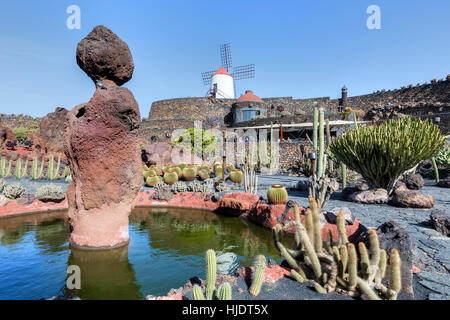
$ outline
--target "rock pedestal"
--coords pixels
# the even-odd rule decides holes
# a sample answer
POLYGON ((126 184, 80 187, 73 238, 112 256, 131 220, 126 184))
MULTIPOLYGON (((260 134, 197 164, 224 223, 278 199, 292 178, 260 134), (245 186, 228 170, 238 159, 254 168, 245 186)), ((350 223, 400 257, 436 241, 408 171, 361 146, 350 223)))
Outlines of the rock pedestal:
POLYGON ((67 189, 69 208, 68 214, 72 229, 71 244, 78 248, 107 249, 127 244, 129 240, 128 227, 128 217, 135 203, 135 199, 142 184, 140 152, 136 132, 140 119, 139 108, 132 94, 128 89, 117 86, 131 78, 133 67, 130 53, 126 44, 107 28, 98 25, 88 36, 79 43, 77 50, 77 62, 92 80, 98 81, 94 95, 88 103, 79 105, 68 112, 64 148, 71 171, 73 181, 67 189))

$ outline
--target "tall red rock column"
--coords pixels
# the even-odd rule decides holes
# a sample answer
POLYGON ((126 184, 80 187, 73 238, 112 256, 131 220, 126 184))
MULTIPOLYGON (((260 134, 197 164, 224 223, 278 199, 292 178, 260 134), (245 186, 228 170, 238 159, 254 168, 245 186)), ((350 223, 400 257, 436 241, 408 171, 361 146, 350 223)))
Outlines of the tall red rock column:
POLYGON ((71 244, 78 248, 106 249, 120 246, 129 243, 128 217, 135 203, 135 199, 142 184, 140 150, 136 133, 140 120, 139 108, 132 93, 127 89, 119 86, 131 79, 134 68, 133 60, 128 46, 105 26, 97 26, 77 46, 77 63, 96 84, 96 91, 89 102, 78 106, 68 112, 64 148, 72 173, 73 181, 67 189, 69 208, 68 216, 72 228, 71 237, 71 244))

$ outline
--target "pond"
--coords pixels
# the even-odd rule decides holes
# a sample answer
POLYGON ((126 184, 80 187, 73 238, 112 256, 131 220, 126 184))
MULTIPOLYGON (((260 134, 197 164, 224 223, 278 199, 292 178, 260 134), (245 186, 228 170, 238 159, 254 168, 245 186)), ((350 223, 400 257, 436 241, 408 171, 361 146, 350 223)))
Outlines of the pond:
POLYGON ((182 287, 189 278, 196 276, 205 279, 205 261, 204 256, 207 249, 215 249, 218 257, 218 272, 232 274, 238 266, 251 266, 255 256, 261 253, 279 262, 281 260, 272 242, 271 231, 239 218, 217 215, 211 212, 185 209, 151 208, 135 208, 130 217, 130 241, 129 246, 109 251, 82 251, 71 248, 69 244, 70 233, 64 212, 45 213, 14 218, 0 219, 0 299, 35 299, 48 298, 59 294, 72 293, 83 299, 142 299, 149 294, 157 296, 166 295, 170 289, 182 287), (78 265, 81 271, 81 289, 70 290, 65 287, 67 276, 66 270, 69 265, 78 265))

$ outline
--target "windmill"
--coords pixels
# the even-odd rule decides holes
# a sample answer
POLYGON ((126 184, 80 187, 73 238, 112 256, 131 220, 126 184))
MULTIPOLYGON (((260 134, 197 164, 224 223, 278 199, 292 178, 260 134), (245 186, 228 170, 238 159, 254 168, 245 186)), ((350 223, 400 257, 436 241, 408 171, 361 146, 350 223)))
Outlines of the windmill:
POLYGON ((255 64, 250 64, 234 67, 232 73, 229 72, 232 67, 231 47, 229 42, 220 46, 221 60, 221 67, 220 69, 201 73, 203 83, 206 85, 211 85, 207 95, 219 98, 225 98, 234 99, 235 85, 235 80, 254 78, 255 72, 255 64))

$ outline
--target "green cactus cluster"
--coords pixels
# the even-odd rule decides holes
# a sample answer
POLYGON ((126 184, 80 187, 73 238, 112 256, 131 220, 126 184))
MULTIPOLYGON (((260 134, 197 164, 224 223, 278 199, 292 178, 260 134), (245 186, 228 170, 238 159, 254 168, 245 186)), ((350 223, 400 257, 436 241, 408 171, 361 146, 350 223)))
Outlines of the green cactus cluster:
POLYGON ((65 198, 65 194, 60 186, 58 186, 54 184, 49 184, 42 186, 37 189, 36 194, 37 199, 41 200, 42 201, 60 201, 64 199, 65 198))
POLYGON ((54 163, 54 157, 52 154, 49 160, 47 170, 48 180, 53 180, 58 178, 59 177, 59 173, 61 161, 61 155, 58 155, 57 164, 55 168, 54 163))
POLYGON ((387 262, 387 252, 380 248, 377 234, 375 230, 369 231, 369 250, 362 242, 358 244, 359 258, 354 244, 349 243, 345 230, 345 221, 341 211, 337 218, 338 241, 334 244, 331 232, 328 232, 327 240, 323 241, 318 217, 320 213, 315 199, 310 199, 310 209, 306 210, 305 217, 302 223, 299 213, 295 212, 295 220, 282 227, 279 223, 272 228, 274 242, 277 249, 292 269, 291 274, 299 282, 312 282, 317 292, 324 293, 338 292, 352 296, 362 295, 371 300, 395 300, 401 289, 401 262, 398 250, 392 250, 389 261, 389 285, 385 286, 382 281, 386 274, 387 262), (283 230, 291 230, 295 229, 295 239, 293 249, 286 248, 282 242, 283 230))
POLYGON ((359 126, 353 130, 348 130, 341 136, 337 138, 330 144, 329 148, 332 154, 349 168, 361 174, 371 187, 386 189, 390 194, 395 183, 403 173, 417 165, 420 161, 431 158, 443 147, 444 137, 441 133, 439 127, 433 124, 430 119, 422 120, 418 118, 406 117, 399 119, 393 119, 376 126, 359 126))
POLYGON ((7 161, 5 157, 2 157, 0 160, 0 177, 2 178, 6 178, 11 176, 12 160, 7 161))
POLYGON ((15 183, 13 184, 6 185, 3 189, 3 192, 4 196, 10 199, 15 199, 19 198, 26 193, 26 189, 18 183, 15 183))
POLYGON ((228 282, 224 283, 216 290, 217 267, 217 263, 216 254, 214 250, 210 249, 206 251, 206 286, 205 295, 204 295, 200 286, 194 285, 192 291, 194 300, 231 300, 231 286, 228 282))
POLYGON ((435 157, 435 160, 437 164, 447 169, 449 169, 450 167, 450 149, 442 148, 435 157))
POLYGON ((171 188, 172 192, 176 194, 180 192, 185 192, 189 189, 186 183, 181 181, 179 181, 177 182, 171 186, 171 188))
POLYGON ((22 164, 22 159, 18 158, 16 161, 15 171, 15 175, 17 179, 21 179, 27 176, 28 160, 25 160, 25 163, 23 167, 22 164))

